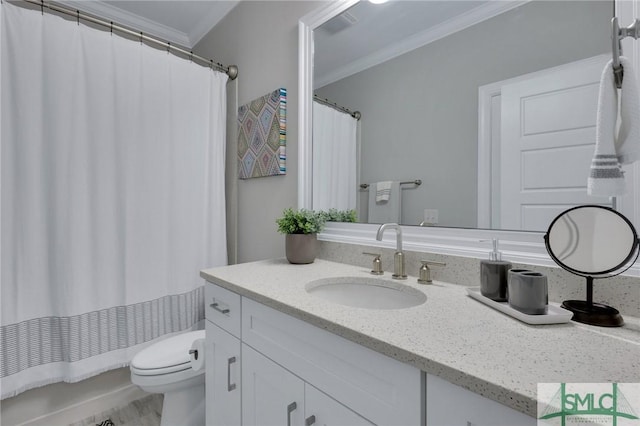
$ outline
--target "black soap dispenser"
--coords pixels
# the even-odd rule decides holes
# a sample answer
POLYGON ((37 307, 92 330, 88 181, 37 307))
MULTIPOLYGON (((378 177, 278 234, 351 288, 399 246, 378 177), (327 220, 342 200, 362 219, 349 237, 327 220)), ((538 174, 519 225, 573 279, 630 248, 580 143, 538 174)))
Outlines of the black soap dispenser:
POLYGON ((480 262, 481 285, 480 291, 482 295, 494 301, 505 302, 508 300, 508 287, 507 283, 508 271, 513 267, 510 262, 502 260, 502 254, 498 248, 499 242, 497 238, 492 238, 493 250, 490 254, 488 260, 484 260, 480 262))

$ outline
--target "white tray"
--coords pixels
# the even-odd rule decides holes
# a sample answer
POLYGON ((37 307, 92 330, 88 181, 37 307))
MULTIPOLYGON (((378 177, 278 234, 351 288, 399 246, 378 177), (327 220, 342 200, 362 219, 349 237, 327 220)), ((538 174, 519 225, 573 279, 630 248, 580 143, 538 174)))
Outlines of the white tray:
POLYGON ((573 315, 573 313, 558 306, 550 304, 548 306, 548 313, 539 315, 531 315, 523 313, 509 306, 508 302, 497 302, 486 297, 480 293, 480 287, 468 287, 467 290, 469 296, 501 312, 528 324, 538 325, 545 324, 553 324, 566 323, 570 321, 573 315))

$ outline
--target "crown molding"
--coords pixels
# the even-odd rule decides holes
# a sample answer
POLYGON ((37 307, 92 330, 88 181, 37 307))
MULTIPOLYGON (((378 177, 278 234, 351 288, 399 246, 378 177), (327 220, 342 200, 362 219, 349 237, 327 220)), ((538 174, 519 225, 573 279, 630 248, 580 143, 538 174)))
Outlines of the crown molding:
POLYGON ((241 0, 226 0, 224 1, 216 1, 212 2, 209 11, 200 18, 198 22, 194 27, 187 35, 190 42, 189 47, 192 48, 216 26, 241 0))
POLYGON ((100 1, 72 0, 60 2, 61 4, 75 8, 82 11, 104 19, 112 20, 116 23, 161 39, 183 47, 192 48, 191 39, 186 33, 137 15, 100 1))
POLYGON ((389 46, 379 51, 359 59, 322 76, 315 78, 314 84, 315 88, 319 88, 394 58, 479 23, 518 7, 531 0, 510 0, 508 1, 490 1, 483 5, 455 17, 427 30, 418 33, 399 42, 389 46))

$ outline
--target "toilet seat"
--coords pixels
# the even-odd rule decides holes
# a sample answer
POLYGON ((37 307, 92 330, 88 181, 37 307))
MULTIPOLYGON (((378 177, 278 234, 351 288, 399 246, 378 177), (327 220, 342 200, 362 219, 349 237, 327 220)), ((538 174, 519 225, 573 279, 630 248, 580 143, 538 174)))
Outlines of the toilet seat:
POLYGON ((205 338, 205 330, 199 330, 174 336, 156 343, 144 349, 134 356, 130 366, 131 372, 136 375, 141 376, 156 376, 179 372, 191 369, 189 350, 195 340, 205 338))

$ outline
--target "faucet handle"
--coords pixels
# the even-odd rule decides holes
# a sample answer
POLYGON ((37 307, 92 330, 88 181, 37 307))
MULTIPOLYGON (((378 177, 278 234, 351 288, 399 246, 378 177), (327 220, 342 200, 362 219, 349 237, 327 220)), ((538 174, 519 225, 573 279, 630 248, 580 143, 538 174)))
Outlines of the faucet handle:
POLYGON ((374 256, 372 267, 371 274, 376 275, 383 275, 384 272, 383 272, 381 260, 381 254, 375 253, 363 252, 363 254, 367 255, 374 256))
POLYGON ((442 267, 446 266, 446 263, 426 260, 421 260, 422 265, 419 271, 419 277, 417 282, 421 284, 427 284, 432 282, 429 266, 438 266, 442 267))

